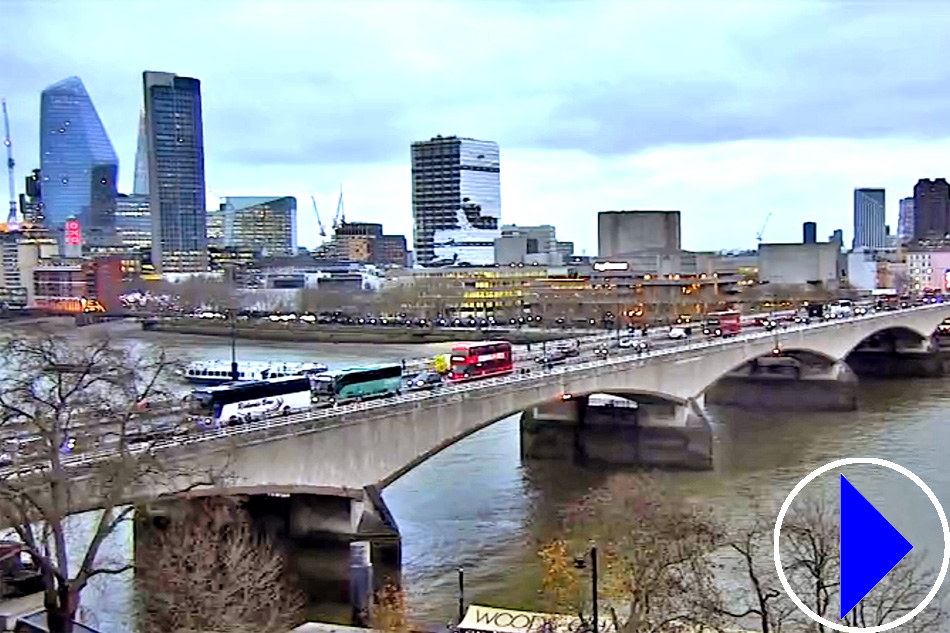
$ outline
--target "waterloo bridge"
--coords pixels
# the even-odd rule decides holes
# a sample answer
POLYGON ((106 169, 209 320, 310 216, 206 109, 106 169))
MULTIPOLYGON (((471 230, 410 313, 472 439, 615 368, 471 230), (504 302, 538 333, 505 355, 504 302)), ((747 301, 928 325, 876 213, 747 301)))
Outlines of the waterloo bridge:
MULTIPOLYGON (((730 338, 668 343, 645 353, 593 359, 581 357, 572 363, 548 369, 518 370, 512 375, 440 387, 434 391, 407 393, 390 398, 279 417, 159 442, 149 447, 166 464, 187 464, 191 470, 222 473, 218 483, 182 492, 184 479, 133 491, 125 502, 141 504, 143 516, 173 519, 185 498, 208 496, 241 496, 269 529, 283 538, 327 547, 326 588, 336 587, 345 599, 349 544, 354 541, 370 541, 374 564, 399 569, 399 531, 381 496, 387 485, 434 454, 494 422, 522 412, 522 453, 528 457, 560 458, 577 449, 578 432, 587 433, 587 447, 593 456, 637 462, 666 463, 706 469, 712 465, 711 433, 704 411, 706 397, 743 404, 767 404, 768 400, 811 402, 829 408, 853 408, 853 388, 858 374, 917 375, 938 372, 943 361, 936 328, 950 313, 950 305, 937 304, 763 331, 752 331, 730 338), (613 394, 637 402, 634 430, 608 420, 587 424, 585 413, 589 394, 613 394), (793 370, 774 375, 769 368, 793 370)), ((94 509, 99 504, 92 486, 83 487, 97 461, 110 459, 108 449, 68 457, 69 468, 75 468, 73 499, 81 499, 76 511, 94 509)), ((146 545, 154 522, 137 523, 136 548, 146 545)))

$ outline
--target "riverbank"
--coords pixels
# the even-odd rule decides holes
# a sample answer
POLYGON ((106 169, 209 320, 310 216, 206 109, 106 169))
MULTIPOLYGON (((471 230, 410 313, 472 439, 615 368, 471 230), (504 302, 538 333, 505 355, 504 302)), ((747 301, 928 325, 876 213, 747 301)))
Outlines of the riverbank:
MULTIPOLYGON (((496 329, 487 330, 455 328, 411 328, 343 326, 326 326, 298 323, 238 322, 233 329, 233 335, 239 339, 274 341, 326 343, 397 344, 412 344, 443 343, 457 341, 506 340, 516 344, 536 343, 559 340, 566 337, 566 332, 546 330, 496 329)), ((142 321, 142 329, 148 331, 218 337, 232 337, 231 324, 201 319, 147 319, 142 321)))

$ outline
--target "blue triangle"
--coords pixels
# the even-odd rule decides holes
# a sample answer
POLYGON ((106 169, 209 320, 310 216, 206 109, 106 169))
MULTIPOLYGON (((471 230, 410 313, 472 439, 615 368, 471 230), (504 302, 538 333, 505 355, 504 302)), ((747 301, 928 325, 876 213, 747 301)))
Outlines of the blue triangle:
POLYGON ((840 596, 842 619, 914 548, 857 489, 841 474, 840 481, 840 596))

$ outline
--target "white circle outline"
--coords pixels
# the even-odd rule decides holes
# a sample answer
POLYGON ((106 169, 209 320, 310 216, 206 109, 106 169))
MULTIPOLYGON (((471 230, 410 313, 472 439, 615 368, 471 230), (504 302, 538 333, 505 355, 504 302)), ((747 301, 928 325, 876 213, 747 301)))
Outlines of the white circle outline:
POLYGON ((945 513, 939 501, 931 489, 914 473, 895 463, 879 458, 847 458, 831 462, 812 471, 795 486, 782 505, 775 524, 773 550, 775 567, 782 585, 786 592, 799 609, 816 622, 837 631, 845 633, 882 633, 900 626, 920 614, 936 596, 944 580, 950 565, 950 527, 945 513), (900 473, 913 481, 928 497, 936 510, 940 520, 944 538, 944 554, 940 570, 936 582, 922 602, 910 612, 891 622, 866 628, 846 626, 826 619, 815 613, 801 601, 791 588, 783 570, 780 558, 780 533, 784 518, 794 498, 803 490, 805 486, 821 475, 836 468, 853 464, 868 464, 882 466, 900 473))

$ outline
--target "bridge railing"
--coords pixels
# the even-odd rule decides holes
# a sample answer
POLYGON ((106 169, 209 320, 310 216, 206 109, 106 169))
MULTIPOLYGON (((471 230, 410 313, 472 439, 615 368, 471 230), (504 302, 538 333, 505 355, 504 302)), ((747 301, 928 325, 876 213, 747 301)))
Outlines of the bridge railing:
MULTIPOLYGON (((937 304, 904 309, 898 312, 873 313, 809 324, 794 324, 772 331, 743 333, 734 337, 694 340, 678 345, 654 349, 638 354, 626 354, 602 359, 584 360, 548 369, 530 369, 526 372, 443 386, 431 391, 412 392, 389 398, 345 405, 336 408, 312 410, 251 422, 239 426, 211 429, 131 448, 131 452, 159 451, 228 438, 265 433, 269 436, 293 428, 295 434, 348 423, 347 417, 406 404, 417 403, 437 405, 448 396, 466 394, 490 390, 497 391, 501 386, 524 385, 546 381, 553 376, 568 376, 589 371, 597 367, 617 367, 640 364, 686 353, 725 347, 744 341, 759 341, 780 338, 783 334, 832 328, 855 321, 881 319, 908 312, 928 310, 941 306, 937 304)), ((115 450, 104 448, 65 458, 63 463, 68 466, 82 466, 115 456, 115 450)))

